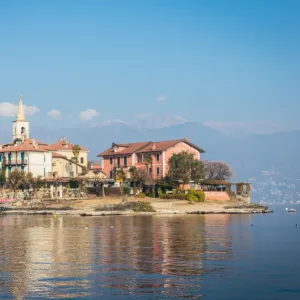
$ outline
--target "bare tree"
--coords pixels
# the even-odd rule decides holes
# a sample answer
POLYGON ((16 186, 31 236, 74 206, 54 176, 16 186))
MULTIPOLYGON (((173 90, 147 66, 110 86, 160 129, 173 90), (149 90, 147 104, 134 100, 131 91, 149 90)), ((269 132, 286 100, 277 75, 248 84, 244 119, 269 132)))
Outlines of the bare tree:
POLYGON ((232 168, 225 162, 205 162, 204 166, 205 174, 206 179, 213 180, 229 180, 232 176, 233 175, 232 168))

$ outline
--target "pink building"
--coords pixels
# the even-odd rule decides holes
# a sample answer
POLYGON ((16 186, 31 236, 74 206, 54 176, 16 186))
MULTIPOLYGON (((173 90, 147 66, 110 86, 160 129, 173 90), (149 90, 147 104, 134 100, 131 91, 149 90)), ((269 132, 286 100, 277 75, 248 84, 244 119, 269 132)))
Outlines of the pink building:
POLYGON ((142 142, 121 144, 113 143, 111 147, 97 156, 102 158, 102 169, 109 178, 113 178, 113 172, 114 168, 120 167, 124 168, 125 172, 131 167, 134 166, 137 168, 146 168, 144 161, 146 154, 151 155, 152 161, 148 167, 148 171, 151 175, 153 180, 156 180, 165 176, 168 174, 168 161, 172 154, 186 151, 194 154, 195 158, 196 159, 200 160, 200 154, 204 152, 204 150, 190 142, 186 138, 184 139, 154 142, 142 142))

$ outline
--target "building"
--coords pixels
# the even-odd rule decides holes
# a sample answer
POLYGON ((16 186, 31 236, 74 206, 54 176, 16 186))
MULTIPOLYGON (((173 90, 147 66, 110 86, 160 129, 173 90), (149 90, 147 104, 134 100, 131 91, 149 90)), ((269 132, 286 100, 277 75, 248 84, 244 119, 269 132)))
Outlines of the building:
POLYGON ((68 177, 72 177, 77 176, 83 172, 85 168, 81 165, 78 163, 74 162, 74 160, 70 159, 65 156, 61 154, 56 152, 52 152, 52 174, 49 174, 48 177, 58 178, 59 177, 64 177, 62 178, 68 177))
POLYGON ((113 177, 113 172, 115 168, 121 167, 128 173, 129 168, 134 166, 139 169, 142 168, 147 169, 153 180, 156 180, 166 176, 168 173, 168 159, 175 153, 186 151, 194 154, 195 159, 200 160, 200 155, 206 151, 193 144, 185 138, 183 139, 154 142, 144 142, 121 144, 113 143, 111 147, 97 156, 102 158, 102 169, 107 176, 111 178, 113 177), (146 163, 150 161, 150 164, 146 163))
MULTIPOLYGON (((74 160, 73 148, 75 145, 71 143, 64 137, 62 137, 55 143, 51 145, 51 150, 56 152, 56 153, 60 154, 70 160, 74 160)), ((80 151, 78 157, 78 164, 82 166, 83 167, 87 168, 88 164, 88 151, 86 148, 80 147, 80 151)))
POLYGON ((34 177, 40 176, 44 178, 67 177, 75 177, 82 173, 83 169, 87 166, 87 158, 88 150, 82 147, 79 153, 77 164, 72 149, 74 145, 69 142, 64 138, 62 138, 54 144, 50 145, 36 140, 30 137, 30 124, 25 118, 22 97, 20 97, 16 119, 13 122, 13 130, 12 135, 13 141, 0 146, 0 169, 6 168, 6 177, 13 169, 17 168, 27 173, 31 172, 34 177))

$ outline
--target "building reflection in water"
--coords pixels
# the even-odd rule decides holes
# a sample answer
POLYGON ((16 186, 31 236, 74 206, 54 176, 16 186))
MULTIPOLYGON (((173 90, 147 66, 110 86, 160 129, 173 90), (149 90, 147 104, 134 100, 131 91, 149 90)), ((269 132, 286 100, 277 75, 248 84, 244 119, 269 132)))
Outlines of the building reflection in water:
POLYGON ((140 295, 144 293, 152 293, 163 296, 201 296, 201 279, 213 271, 219 272, 221 268, 215 268, 214 264, 231 259, 233 252, 233 241, 240 236, 232 227, 232 222, 247 222, 246 217, 240 220, 229 215, 201 215, 199 216, 117 216, 85 218, 79 217, 25 216, 6 216, 0 218, 1 235, 0 240, 1 292, 0 297, 11 296, 17 299, 22 299, 31 295, 47 298, 90 297, 118 295, 123 293, 129 297, 140 295))

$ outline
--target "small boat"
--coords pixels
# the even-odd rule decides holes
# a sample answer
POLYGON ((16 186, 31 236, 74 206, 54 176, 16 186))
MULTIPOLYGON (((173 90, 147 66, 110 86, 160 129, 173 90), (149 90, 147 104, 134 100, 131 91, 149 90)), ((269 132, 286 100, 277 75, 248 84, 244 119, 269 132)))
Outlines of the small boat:
POLYGON ((292 208, 287 210, 289 211, 287 212, 296 212, 296 210, 292 208))

